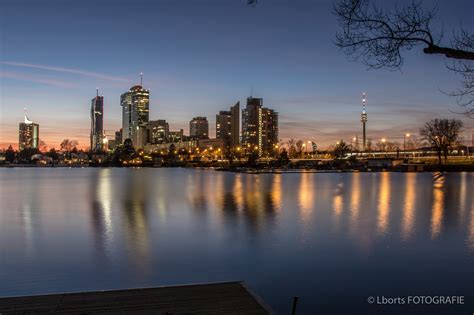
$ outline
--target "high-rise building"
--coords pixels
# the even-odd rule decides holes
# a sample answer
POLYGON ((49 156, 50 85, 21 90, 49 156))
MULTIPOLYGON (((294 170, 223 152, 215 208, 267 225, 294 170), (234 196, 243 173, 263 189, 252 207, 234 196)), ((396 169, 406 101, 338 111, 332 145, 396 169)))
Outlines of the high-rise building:
POLYGON ((103 110, 104 100, 103 96, 99 96, 97 91, 96 97, 92 99, 91 104, 91 122, 90 141, 90 145, 91 151, 102 151, 103 149, 104 130, 103 129, 103 110))
POLYGON ((39 140, 39 124, 34 123, 28 119, 25 112, 24 120, 25 121, 19 124, 19 151, 29 148, 38 148, 39 140))
POLYGON ((216 138, 223 139, 225 144, 231 147, 235 147, 239 145, 239 136, 240 132, 239 128, 240 122, 240 102, 238 102, 233 106, 231 107, 229 111, 220 111, 216 116, 216 138))
POLYGON ((148 139, 149 111, 149 90, 144 89, 141 84, 132 87, 129 91, 121 95, 122 117, 122 143, 127 139, 131 139, 133 144, 137 148, 142 148, 146 143, 148 139))
POLYGON ((367 121, 366 104, 366 95, 367 94, 363 93, 362 98, 362 107, 363 105, 361 116, 361 121, 363 130, 361 131, 363 132, 362 151, 366 151, 367 147, 366 138, 366 125, 367 121))
POLYGON ((242 145, 245 147, 250 147, 252 148, 257 147, 260 155, 264 153, 269 153, 273 151, 276 144, 278 144, 278 113, 271 109, 263 107, 263 99, 250 97, 247 100, 247 104, 246 108, 242 110, 242 145))
POLYGON ((169 131, 169 124, 165 121, 167 120, 154 120, 156 121, 151 121, 150 120, 149 125, 150 143, 155 144, 165 143, 168 141, 169 131))
POLYGON ((184 132, 183 129, 178 130, 180 131, 169 131, 168 136, 168 141, 174 143, 183 141, 184 136, 184 132))
POLYGON ((262 108, 262 121, 261 119, 262 127, 262 152, 269 153, 273 152, 275 150, 274 146, 278 144, 278 113, 271 109, 266 108, 262 108))
POLYGON ((206 117, 205 117, 197 116, 199 117, 194 117, 190 122, 190 137, 193 139, 208 139, 209 137, 209 125, 206 117))

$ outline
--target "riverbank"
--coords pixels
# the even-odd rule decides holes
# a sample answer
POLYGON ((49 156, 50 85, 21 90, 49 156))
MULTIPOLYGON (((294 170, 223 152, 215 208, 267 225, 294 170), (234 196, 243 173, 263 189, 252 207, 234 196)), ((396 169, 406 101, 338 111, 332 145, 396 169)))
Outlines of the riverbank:
MULTIPOLYGON (((150 165, 128 166, 128 168, 182 168, 198 169, 250 174, 280 174, 303 173, 343 173, 366 172, 474 172, 474 164, 459 164, 437 165, 428 164, 422 165, 402 165, 394 167, 381 167, 377 166, 373 167, 345 168, 295 168, 280 168, 274 167, 270 168, 248 167, 237 167, 207 166, 191 166, 187 165, 171 166, 158 167, 150 165)), ((0 168, 127 168, 118 166, 106 165, 46 165, 24 164, 16 164, 12 165, 1 165, 0 168)))

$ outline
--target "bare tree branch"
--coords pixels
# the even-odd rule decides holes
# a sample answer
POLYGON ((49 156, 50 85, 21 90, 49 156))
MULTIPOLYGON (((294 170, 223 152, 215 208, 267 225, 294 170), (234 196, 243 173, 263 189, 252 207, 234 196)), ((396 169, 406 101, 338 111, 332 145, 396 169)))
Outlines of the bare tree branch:
POLYGON ((442 34, 436 36, 431 29, 431 25, 437 13, 436 7, 430 10, 423 9, 420 1, 414 1, 410 4, 402 8, 395 7, 392 11, 378 8, 374 5, 370 6, 369 0, 337 0, 334 7, 334 12, 342 29, 336 34, 336 45, 340 47, 345 54, 354 60, 360 60, 370 68, 380 68, 399 69, 403 64, 402 52, 419 45, 424 45, 423 52, 427 54, 440 54, 451 60, 451 64, 446 64, 447 68, 461 77, 461 86, 456 91, 445 93, 457 98, 458 103, 465 108, 465 113, 470 115, 474 114, 474 67, 474 36, 463 29, 458 33, 454 35, 449 47, 440 44, 442 34))

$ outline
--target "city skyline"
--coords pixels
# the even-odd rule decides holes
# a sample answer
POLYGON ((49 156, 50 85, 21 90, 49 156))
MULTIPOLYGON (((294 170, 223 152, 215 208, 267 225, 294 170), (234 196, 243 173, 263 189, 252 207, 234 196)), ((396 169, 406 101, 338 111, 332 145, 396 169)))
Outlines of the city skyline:
MULTIPOLYGON (((329 146, 339 139, 362 138, 360 119, 360 94, 367 92, 367 110, 370 117, 366 137, 375 140, 383 137, 401 142, 405 133, 416 134, 425 121, 435 117, 456 117, 465 122, 464 139, 469 141, 474 121, 452 112, 461 110, 453 99, 440 92, 457 87, 457 78, 445 70, 443 58, 435 56, 428 57, 413 51, 407 55, 403 72, 367 71, 363 65, 348 61, 332 42, 337 26, 331 13, 332 1, 311 2, 301 0, 296 3, 260 1, 257 7, 246 6, 244 0, 221 3, 210 1, 200 5, 191 4, 137 1, 135 6, 141 9, 148 6, 150 10, 129 11, 131 4, 109 7, 106 2, 94 2, 94 11, 85 19, 79 14, 88 12, 93 2, 73 4, 74 10, 49 0, 51 12, 29 1, 8 1, 2 4, 5 24, 0 62, 1 96, 0 148, 18 147, 18 123, 22 121, 22 109, 27 106, 30 118, 41 125, 41 139, 50 147, 58 148, 61 141, 66 138, 78 140, 81 149, 90 146, 90 101, 97 86, 104 97, 104 129, 110 140, 121 125, 120 94, 139 83, 139 72, 144 71, 144 84, 150 91, 150 120, 165 119, 173 130, 184 129, 187 133, 190 118, 203 115, 208 118, 211 139, 215 137, 215 115, 238 101, 244 103, 249 94, 266 99, 265 103, 279 113, 279 137, 284 141, 290 138, 314 140, 321 147, 329 146), (124 35, 133 46, 143 42, 147 50, 125 49, 117 50, 124 35), (139 20, 124 27, 119 20, 127 14, 139 20), (87 49, 94 44, 104 44, 100 51, 87 49), (38 10, 21 11, 24 5, 33 6, 38 10), (99 15, 105 16, 100 25, 94 18, 99 15), (54 51, 49 48, 55 43, 59 43, 54 51), (91 45, 83 45, 86 36, 91 45), (247 44, 257 49, 247 51, 247 44), (49 19, 52 13, 60 19, 49 19)), ((458 1, 459 5, 440 3, 440 18, 449 26, 457 27, 459 19, 467 29, 473 25, 466 8, 473 5, 467 1, 458 1)))

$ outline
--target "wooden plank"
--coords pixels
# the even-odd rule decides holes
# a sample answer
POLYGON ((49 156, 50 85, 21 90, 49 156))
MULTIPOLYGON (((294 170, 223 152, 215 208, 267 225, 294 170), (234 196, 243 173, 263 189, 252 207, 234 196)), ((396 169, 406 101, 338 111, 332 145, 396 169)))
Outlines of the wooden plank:
POLYGON ((0 314, 31 314, 35 313, 82 314, 98 313, 103 314, 223 314, 269 314, 274 312, 249 288, 243 282, 226 282, 220 283, 134 289, 105 291, 55 294, 35 296, 0 298, 0 314))

